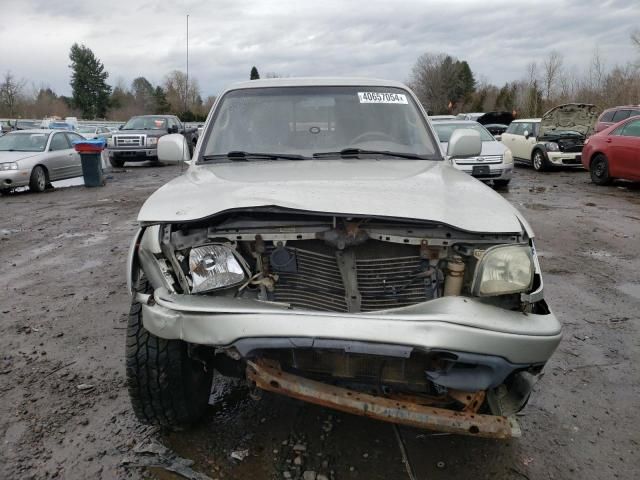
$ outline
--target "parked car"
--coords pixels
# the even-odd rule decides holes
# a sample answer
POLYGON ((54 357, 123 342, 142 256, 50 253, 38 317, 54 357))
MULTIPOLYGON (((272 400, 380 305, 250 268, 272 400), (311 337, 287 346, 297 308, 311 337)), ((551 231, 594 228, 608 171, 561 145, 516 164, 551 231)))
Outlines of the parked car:
POLYGON ((457 117, 453 115, 430 115, 429 118, 432 121, 453 120, 455 120, 457 117))
POLYGON ((456 168, 484 181, 492 180, 495 187, 507 186, 511 180, 513 168, 513 158, 509 149, 493 137, 490 132, 477 122, 469 121, 453 120, 455 121, 439 121, 434 123, 434 128, 442 145, 442 149, 446 156, 449 139, 456 130, 471 129, 479 133, 482 141, 482 149, 479 156, 455 158, 449 159, 456 168))
POLYGON ((40 121, 30 120, 18 119, 11 122, 13 130, 20 130, 35 129, 40 128, 40 121))
POLYGON ((80 157, 72 147, 72 141, 84 139, 74 132, 54 131, 47 129, 35 129, 10 132, 0 138, 0 193, 6 194, 15 188, 23 186, 29 186, 30 190, 36 192, 42 192, 49 186, 52 181, 80 176, 82 172, 80 157))
POLYGON ((13 130, 13 128, 11 124, 11 121, 7 119, 1 119, 0 122, 0 134, 8 133, 9 132, 13 130))
POLYGON ((536 171, 545 171, 557 166, 582 166, 581 154, 585 139, 592 133, 596 117, 595 111, 596 107, 590 104, 565 104, 553 108, 544 114, 541 119, 523 119, 512 122, 506 132, 501 135, 501 140, 512 152, 515 161, 532 165, 536 171))
POLYGON ((607 109, 602 112, 597 121, 595 128, 595 132, 597 133, 630 117, 636 116, 640 116, 640 105, 630 105, 626 106, 619 106, 607 109))
POLYGON ((461 119, 468 120, 477 121, 477 119, 485 115, 485 113, 481 112, 475 112, 470 113, 466 113, 460 114, 456 117, 461 119))
MULTIPOLYGON (((393 422, 475 436, 506 438, 518 435, 514 414, 526 404, 536 379, 561 339, 561 326, 544 299, 543 285, 531 228, 511 204, 487 186, 452 167, 442 156, 439 142, 416 96, 402 83, 381 80, 280 78, 239 83, 224 91, 210 115, 186 173, 157 190, 142 206, 128 258, 128 283, 132 301, 127 331, 126 372, 129 393, 135 414, 145 423, 175 426, 196 423, 208 406, 214 369, 223 374, 245 378, 256 387, 336 409, 393 422)), ((483 144, 475 129, 460 129, 452 133, 447 150, 451 157, 478 156, 483 144)), ((190 158, 187 138, 173 134, 157 141, 160 161, 182 162, 190 158)))
POLYGON ((148 161, 157 162, 157 143, 159 138, 170 133, 180 133, 187 138, 190 151, 192 151, 197 142, 197 132, 195 128, 187 129, 177 117, 172 115, 145 115, 133 117, 108 140, 108 154, 111 165, 115 167, 122 167, 125 162, 148 161))
POLYGON ((508 126, 514 119, 513 113, 505 111, 495 111, 486 113, 478 118, 476 121, 485 127, 497 140, 501 140, 501 135, 507 130, 508 126))
POLYGON ((582 153, 582 162, 585 169, 589 170, 592 181, 599 185, 606 185, 616 178, 636 181, 640 181, 640 116, 629 118, 622 122, 609 127, 600 132, 589 137, 585 143, 582 153))
POLYGON ((65 122, 59 121, 50 121, 48 125, 49 130, 50 129, 57 130, 66 130, 70 131, 74 130, 72 125, 65 122))
POLYGON ((76 131, 84 137, 88 139, 92 139, 101 138, 107 139, 111 137, 112 133, 110 129, 106 127, 96 126, 79 126, 76 131))

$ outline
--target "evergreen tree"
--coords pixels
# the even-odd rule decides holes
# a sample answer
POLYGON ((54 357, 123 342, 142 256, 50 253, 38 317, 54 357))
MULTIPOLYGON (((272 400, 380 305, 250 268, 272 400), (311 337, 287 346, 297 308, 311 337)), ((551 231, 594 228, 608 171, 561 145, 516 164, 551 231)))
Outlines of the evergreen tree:
POLYGON ((109 75, 104 69, 104 66, 100 60, 96 58, 92 51, 83 45, 79 45, 75 42, 71 48, 69 57, 72 62, 70 66, 72 70, 71 80, 71 84, 73 95, 73 106, 81 110, 83 118, 88 119, 97 118, 106 116, 106 112, 109 105, 109 96, 111 91, 111 87, 105 83, 109 75))
POLYGON ((258 71, 256 67, 254 66, 253 66, 250 73, 250 80, 255 80, 260 79, 260 76, 258 71))
POLYGON ((136 104, 142 113, 147 114, 153 113, 156 106, 155 91, 151 83, 144 77, 139 77, 133 80, 131 88, 133 95, 134 95, 136 104))
POLYGON ((157 86, 154 93, 155 101, 155 114, 161 114, 170 113, 171 107, 167 99, 164 91, 161 86, 157 86))

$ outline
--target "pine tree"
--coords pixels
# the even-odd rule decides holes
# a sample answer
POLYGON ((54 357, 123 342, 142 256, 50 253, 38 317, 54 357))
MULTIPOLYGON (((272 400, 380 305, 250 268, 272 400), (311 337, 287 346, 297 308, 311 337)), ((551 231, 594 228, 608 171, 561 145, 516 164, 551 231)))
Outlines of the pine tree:
POLYGON ((159 86, 157 86, 154 93, 155 101, 155 114, 162 114, 170 112, 171 107, 166 97, 164 90, 159 86))
POLYGON ((250 80, 255 80, 260 79, 260 76, 258 71, 256 67, 254 66, 253 66, 250 73, 250 80))
POLYGON ((96 58, 92 51, 83 45, 79 45, 75 42, 71 48, 69 57, 72 62, 70 66, 72 70, 71 80, 71 84, 73 95, 73 106, 81 110, 83 118, 89 119, 105 117, 107 109, 109 105, 109 96, 111 91, 111 87, 105 83, 109 75, 104 69, 104 66, 100 60, 96 58))

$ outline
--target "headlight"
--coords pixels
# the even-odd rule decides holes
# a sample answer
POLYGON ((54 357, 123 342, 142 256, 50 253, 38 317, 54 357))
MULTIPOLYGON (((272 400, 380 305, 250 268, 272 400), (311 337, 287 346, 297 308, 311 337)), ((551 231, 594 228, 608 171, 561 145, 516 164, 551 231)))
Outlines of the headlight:
POLYGON ((544 145, 547 151, 559 151, 559 145, 555 142, 548 142, 544 144, 544 145))
POLYGON ((503 158, 503 163, 506 164, 512 164, 513 162, 513 156, 511 150, 508 149, 504 151, 503 158))
POLYGON ((481 258, 476 269, 472 290, 476 296, 492 296, 518 293, 528 291, 532 285, 534 273, 533 253, 531 248, 527 245, 502 245, 489 248, 481 258))
POLYGON ((109 137, 107 140, 107 146, 109 147, 113 147, 114 145, 114 139, 113 137, 109 137))
POLYGON ((4 171, 7 170, 18 170, 18 166, 16 162, 8 162, 4 163, 0 163, 0 170, 4 171))
POLYGON ((199 293, 221 288, 228 287, 242 283, 246 278, 245 271, 231 249, 223 245, 206 245, 200 247, 192 248, 189 255, 189 267, 193 284, 192 287, 192 293, 199 293))
POLYGON ((146 141, 146 145, 149 146, 153 146, 157 145, 158 139, 157 137, 147 137, 146 141))

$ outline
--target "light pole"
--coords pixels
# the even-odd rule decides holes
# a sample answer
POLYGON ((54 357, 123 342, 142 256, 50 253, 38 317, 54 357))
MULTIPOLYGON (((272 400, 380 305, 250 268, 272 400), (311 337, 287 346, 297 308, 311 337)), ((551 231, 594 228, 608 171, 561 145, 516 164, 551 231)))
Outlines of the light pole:
POLYGON ((189 16, 187 13, 186 18, 186 75, 185 98, 185 112, 189 111, 188 110, 188 105, 189 83, 189 16))

